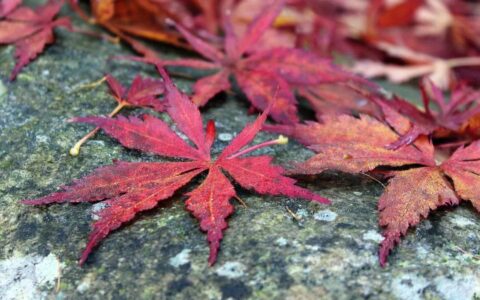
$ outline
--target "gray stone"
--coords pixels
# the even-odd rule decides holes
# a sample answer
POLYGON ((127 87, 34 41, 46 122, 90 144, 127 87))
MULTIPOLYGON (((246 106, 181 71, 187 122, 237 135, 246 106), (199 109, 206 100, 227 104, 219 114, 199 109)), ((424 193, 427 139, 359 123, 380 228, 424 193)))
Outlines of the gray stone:
POLYGON ((228 261, 217 269, 216 272, 217 275, 229 278, 229 279, 233 279, 238 278, 244 276, 247 267, 240 262, 234 261, 228 261))
POLYGON ((362 238, 366 241, 372 241, 378 243, 382 242, 384 239, 384 238, 381 234, 374 230, 369 230, 363 234, 362 238))
POLYGON ((314 214, 313 218, 320 221, 331 222, 337 219, 337 213, 334 212, 328 209, 324 210, 322 210, 314 214))
POLYGON ((23 256, 16 253, 11 257, 0 261, 0 299, 6 300, 27 299, 36 299, 45 298, 47 294, 40 289, 44 288, 52 288, 59 277, 62 266, 57 257, 51 253, 47 256, 33 255, 29 255, 23 256))
POLYGON ((218 133, 218 138, 220 141, 227 142, 231 141, 233 137, 233 135, 229 133, 220 133, 219 135, 218 133))
POLYGON ((405 274, 400 276, 393 279, 392 286, 392 291, 395 296, 399 299, 404 300, 420 300, 423 298, 422 296, 425 289, 429 284, 425 278, 417 276, 414 274, 405 274))
POLYGON ((170 265, 171 265, 176 268, 177 268, 184 265, 189 263, 190 262, 189 257, 191 250, 189 249, 183 249, 183 250, 169 260, 170 265))

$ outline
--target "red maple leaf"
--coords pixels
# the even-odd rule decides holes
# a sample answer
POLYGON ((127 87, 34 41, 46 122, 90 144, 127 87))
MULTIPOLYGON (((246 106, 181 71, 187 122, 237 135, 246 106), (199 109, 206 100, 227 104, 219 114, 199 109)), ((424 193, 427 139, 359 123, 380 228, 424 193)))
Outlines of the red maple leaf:
POLYGON ((54 19, 60 10, 63 2, 51 0, 50 1, 34 10, 26 6, 22 6, 9 13, 3 21, 0 21, 0 44, 14 44, 16 48, 15 50, 16 64, 10 76, 10 80, 14 80, 20 70, 32 60, 36 58, 44 49, 46 45, 54 42, 54 35, 53 31, 55 27, 65 27, 71 30, 71 24, 68 18, 64 17, 58 19, 54 19))
POLYGON ((356 114, 362 113, 380 117, 380 110, 376 102, 369 99, 375 95, 380 96, 379 90, 373 83, 368 85, 355 85, 351 83, 346 85, 342 84, 322 84, 303 87, 298 89, 298 93, 307 100, 312 108, 315 112, 317 120, 322 121, 322 116, 327 115, 356 114), (370 97, 365 97, 366 94, 370 97))
POLYGON ((290 127, 277 127, 277 131, 282 131, 292 136, 315 152, 315 156, 297 166, 293 173, 310 174, 317 174, 327 170, 336 170, 353 174, 381 170, 385 175, 385 167, 393 167, 387 173, 390 178, 387 186, 379 201, 379 224, 384 227, 383 239, 379 252, 380 262, 383 267, 386 263, 388 254, 409 228, 419 223, 422 218, 426 218, 431 211, 446 205, 457 205, 461 200, 470 201, 480 212, 480 191, 478 187, 480 181, 480 141, 476 141, 465 147, 461 147, 449 157, 434 147, 432 143, 424 135, 414 143, 395 150, 386 149, 385 145, 394 142, 410 128, 410 122, 392 109, 389 113, 389 126, 369 116, 363 115, 358 118, 346 115, 324 118, 324 124, 312 123, 290 127))
POLYGON ((227 226, 226 219, 235 210, 228 200, 237 195, 234 188, 223 172, 227 172, 241 187, 252 189, 261 194, 282 195, 307 199, 322 203, 330 203, 326 199, 295 185, 295 180, 284 176, 284 168, 271 164, 272 158, 268 156, 243 156, 248 153, 259 148, 284 142, 284 138, 245 148, 253 139, 266 119, 266 113, 262 114, 254 123, 247 125, 216 159, 212 158, 210 152, 215 136, 215 127, 213 121, 208 123, 204 132, 201 116, 197 106, 177 90, 164 71, 160 70, 166 84, 166 98, 169 104, 167 111, 178 127, 195 146, 191 146, 170 129, 163 121, 148 115, 141 119, 134 117, 129 118, 121 117, 115 118, 91 117, 79 118, 74 121, 92 124, 101 127, 106 133, 115 138, 125 147, 153 153, 167 157, 181 158, 187 161, 169 162, 153 162, 145 163, 117 162, 113 165, 99 168, 90 175, 65 187, 60 191, 41 198, 22 201, 26 204, 33 205, 68 202, 93 202, 105 200, 108 206, 98 213, 99 220, 95 222, 87 246, 80 259, 80 265, 84 262, 92 249, 113 230, 117 229, 124 223, 134 218, 137 213, 153 208, 159 202, 172 196, 174 192, 204 171, 208 171, 206 178, 197 188, 187 194, 186 206, 200 222, 201 230, 206 231, 210 249, 209 265, 215 262, 223 233, 227 226))
POLYGON ((0 4, 0 18, 2 18, 6 16, 10 13, 18 6, 21 4, 22 0, 5 0, 7 1, 2 1, 0 4))
POLYGON ((284 0, 276 0, 274 4, 266 8, 249 26, 244 36, 239 39, 234 33, 229 14, 231 10, 227 7, 223 9, 223 21, 225 34, 223 52, 215 46, 195 36, 178 24, 178 29, 193 48, 207 60, 189 59, 165 60, 130 58, 134 60, 170 66, 180 66, 206 70, 217 70, 214 74, 202 78, 194 84, 192 101, 201 106, 205 105, 212 97, 221 92, 231 88, 229 77, 233 76, 238 84, 254 107, 262 111, 274 102, 270 112, 271 117, 281 123, 293 124, 299 121, 297 114, 296 102, 291 86, 310 85, 322 83, 353 80, 358 79, 352 74, 341 70, 333 65, 329 59, 321 58, 311 52, 300 49, 282 48, 276 48, 269 50, 255 51, 255 45, 270 26, 280 12, 284 4, 284 0))
MULTIPOLYGON (((139 75, 136 76, 132 82, 128 90, 116 79, 112 75, 108 74, 101 81, 106 80, 108 84, 111 94, 117 102, 117 105, 108 116, 113 117, 125 107, 149 107, 159 112, 165 111, 165 103, 156 97, 164 92, 164 86, 162 81, 153 79, 143 78, 139 75)), ((96 134, 100 128, 98 127, 91 131, 77 142, 69 151, 70 155, 75 156, 79 155, 80 148, 88 139, 96 134)))
POLYGON ((390 100, 386 100, 373 97, 372 100, 381 106, 387 119, 392 109, 402 114, 405 118, 409 119, 412 125, 406 133, 402 134, 398 140, 386 147, 395 149, 413 142, 421 135, 431 135, 442 138, 451 137, 460 137, 465 125, 469 123, 469 120, 480 114, 480 106, 477 104, 480 99, 480 91, 477 91, 465 85, 458 85, 452 89, 449 102, 446 99, 442 92, 436 85, 425 79, 425 83, 420 85, 420 89, 423 103, 423 111, 408 101, 397 96, 390 100), (435 107, 431 107, 433 103, 435 107))
POLYGON ((128 90, 115 78, 109 74, 105 76, 112 95, 121 107, 133 106, 138 107, 149 107, 159 112, 165 111, 165 106, 163 102, 157 99, 156 96, 162 94, 164 91, 163 81, 146 78, 142 78, 139 74, 134 78, 128 90))

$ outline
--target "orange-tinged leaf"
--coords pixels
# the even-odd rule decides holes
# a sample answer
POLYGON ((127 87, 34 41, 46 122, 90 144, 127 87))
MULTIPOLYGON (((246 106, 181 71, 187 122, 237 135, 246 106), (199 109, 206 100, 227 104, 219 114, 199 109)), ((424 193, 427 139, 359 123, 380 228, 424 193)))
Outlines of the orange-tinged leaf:
POLYGON ((378 15, 377 21, 377 25, 381 27, 404 26, 411 23, 415 19, 415 14, 419 7, 423 4, 424 0, 410 0, 408 1, 403 1, 391 7, 389 7, 378 15))
POLYGON ((395 244, 399 242, 401 236, 406 235, 407 229, 418 224, 422 218, 426 218, 430 212, 444 205, 449 205, 458 204, 460 201, 439 167, 421 167, 402 171, 396 172, 379 200, 378 206, 379 212, 379 224, 384 227, 384 234, 385 239, 382 241, 379 253, 381 266, 385 265, 389 253, 395 244))
POLYGON ((461 200, 473 202, 475 208, 480 209, 480 154, 480 142, 473 142, 470 146, 461 147, 449 157, 438 155, 442 149, 436 149, 430 140, 424 135, 411 144, 405 145, 395 150, 384 147, 410 130, 410 121, 386 105, 384 112, 389 125, 367 116, 357 118, 350 116, 324 117, 321 124, 312 122, 302 125, 289 126, 285 125, 269 127, 269 130, 290 135, 315 152, 314 156, 296 168, 292 173, 317 174, 327 170, 336 170, 355 174, 371 171, 389 176, 388 185, 379 200, 379 223, 384 229, 383 234, 385 238, 381 244, 379 255, 381 266, 385 265, 390 252, 409 228, 416 225, 432 211, 442 206, 458 204, 461 200))
POLYGON ((180 35, 175 31, 171 29, 168 23, 169 19, 179 20, 179 19, 192 26, 191 17, 186 18, 182 10, 179 16, 171 11, 172 7, 180 8, 183 4, 176 1, 165 1, 161 2, 146 0, 109 0, 105 1, 101 0, 92 0, 90 5, 91 9, 92 17, 88 17, 75 0, 70 0, 71 7, 86 21, 94 22, 104 27, 129 45, 140 54, 155 57, 156 52, 133 37, 139 37, 186 48, 185 43, 180 39, 180 35))
POLYGON ((477 141, 466 147, 462 147, 456 150, 449 159, 442 164, 442 167, 445 172, 452 180, 458 194, 464 199, 469 200, 478 211, 480 211, 480 142, 477 141))
MULTIPOLYGON (((105 28, 115 28, 121 32, 128 35, 137 36, 142 38, 164 43, 184 48, 188 48, 183 42, 178 34, 169 29, 165 28, 163 31, 153 24, 146 24, 142 25, 136 24, 125 24, 111 22, 107 24, 111 25, 105 28)), ((128 44, 129 42, 127 39, 126 41, 128 44)))
POLYGON ((288 134, 317 153, 317 154, 305 162, 299 165, 296 171, 307 174, 314 174, 329 169, 334 169, 351 173, 356 173, 370 171, 379 166, 398 166, 418 164, 425 164, 430 165, 434 164, 430 153, 423 152, 416 147, 410 146, 401 148, 397 151, 386 149, 386 145, 396 140, 398 136, 390 127, 371 117, 363 115, 359 118, 346 115, 324 118, 324 124, 316 123, 311 123, 304 125, 296 125, 288 131, 284 130, 283 133, 288 134))
POLYGON ((109 20, 114 16, 115 10, 115 0, 93 0, 91 1, 90 1, 92 12, 98 22, 104 22, 109 20))

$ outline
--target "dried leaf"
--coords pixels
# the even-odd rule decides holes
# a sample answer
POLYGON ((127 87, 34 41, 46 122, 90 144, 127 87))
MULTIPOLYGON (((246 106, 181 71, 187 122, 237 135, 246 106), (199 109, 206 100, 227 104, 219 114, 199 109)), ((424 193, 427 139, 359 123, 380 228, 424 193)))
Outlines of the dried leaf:
POLYGON ((479 209, 480 193, 476 187, 480 182, 480 165, 476 162, 480 161, 480 140, 466 147, 461 147, 452 155, 443 161, 436 160, 434 151, 438 151, 427 138, 421 137, 413 144, 403 146, 397 150, 385 149, 385 145, 396 141, 403 134, 409 130, 409 121, 393 110, 387 125, 371 117, 363 116, 356 118, 349 116, 330 117, 325 119, 323 124, 313 123, 302 125, 277 127, 274 130, 290 135, 314 151, 316 155, 297 166, 293 173, 317 174, 327 170, 337 170, 355 174, 372 171, 381 171, 391 177, 385 191, 379 200, 379 223, 384 229, 383 234, 385 238, 381 243, 379 255, 382 267, 386 264, 387 257, 391 250, 409 228, 416 225, 432 211, 441 206, 458 204, 461 200, 474 202, 475 208, 479 209))

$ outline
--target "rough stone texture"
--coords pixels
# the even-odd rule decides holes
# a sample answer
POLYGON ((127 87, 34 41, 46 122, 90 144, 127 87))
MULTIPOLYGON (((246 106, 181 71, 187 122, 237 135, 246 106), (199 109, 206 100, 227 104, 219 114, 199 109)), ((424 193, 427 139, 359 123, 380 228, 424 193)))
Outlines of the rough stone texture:
MULTIPOLYGON (((410 233, 392 254, 387 269, 380 268, 377 259, 377 244, 381 239, 377 223, 376 202, 383 189, 381 185, 364 176, 351 176, 333 173, 304 179, 302 184, 331 199, 334 203, 330 207, 279 197, 259 196, 243 189, 239 193, 248 205, 246 209, 235 203, 237 211, 230 219, 217 264, 209 269, 207 265, 208 249, 204 234, 200 232, 197 221, 184 210, 184 198, 178 197, 139 217, 136 221, 111 234, 93 253, 83 268, 77 267, 77 260, 87 240, 93 207, 89 204, 71 205, 55 205, 39 208, 22 206, 18 200, 45 195, 62 185, 116 159, 135 161, 160 159, 154 156, 125 149, 104 134, 99 134, 87 143, 79 157, 69 157, 68 150, 90 127, 66 122, 70 117, 106 114, 116 105, 104 86, 88 89, 78 89, 79 85, 95 81, 109 71, 126 83, 138 72, 155 77, 152 68, 121 62, 107 62, 108 56, 131 53, 127 48, 64 31, 58 33, 58 42, 22 72, 14 83, 5 81, 13 65, 13 47, 0 48, 0 146, 0 268, 19 273, 18 261, 25 261, 25 268, 31 270, 41 266, 51 271, 50 261, 61 270, 48 273, 48 281, 30 274, 20 278, 33 278, 35 298, 82 299, 413 299, 469 299, 480 296, 480 280, 479 261, 474 255, 480 252, 480 220, 468 205, 438 212, 410 233), (294 212, 301 220, 293 219, 286 208, 294 212)), ((204 117, 216 119, 219 133, 224 137, 237 133, 253 116, 247 115, 248 105, 241 98, 222 95, 206 107, 204 117)), ((278 163, 304 159, 312 154, 294 142, 262 151, 275 156, 278 163)), ((14 293, 18 285, 6 280, 0 281, 1 293, 14 293)), ((215 142, 217 151, 228 142, 228 138, 215 142)), ((175 50, 164 46, 161 51, 171 56, 175 50)), ((177 80, 180 86, 187 90, 190 82, 177 80)), ((256 142, 273 137, 262 132, 256 142)), ((139 114, 147 111, 136 109, 128 113, 139 114)))

